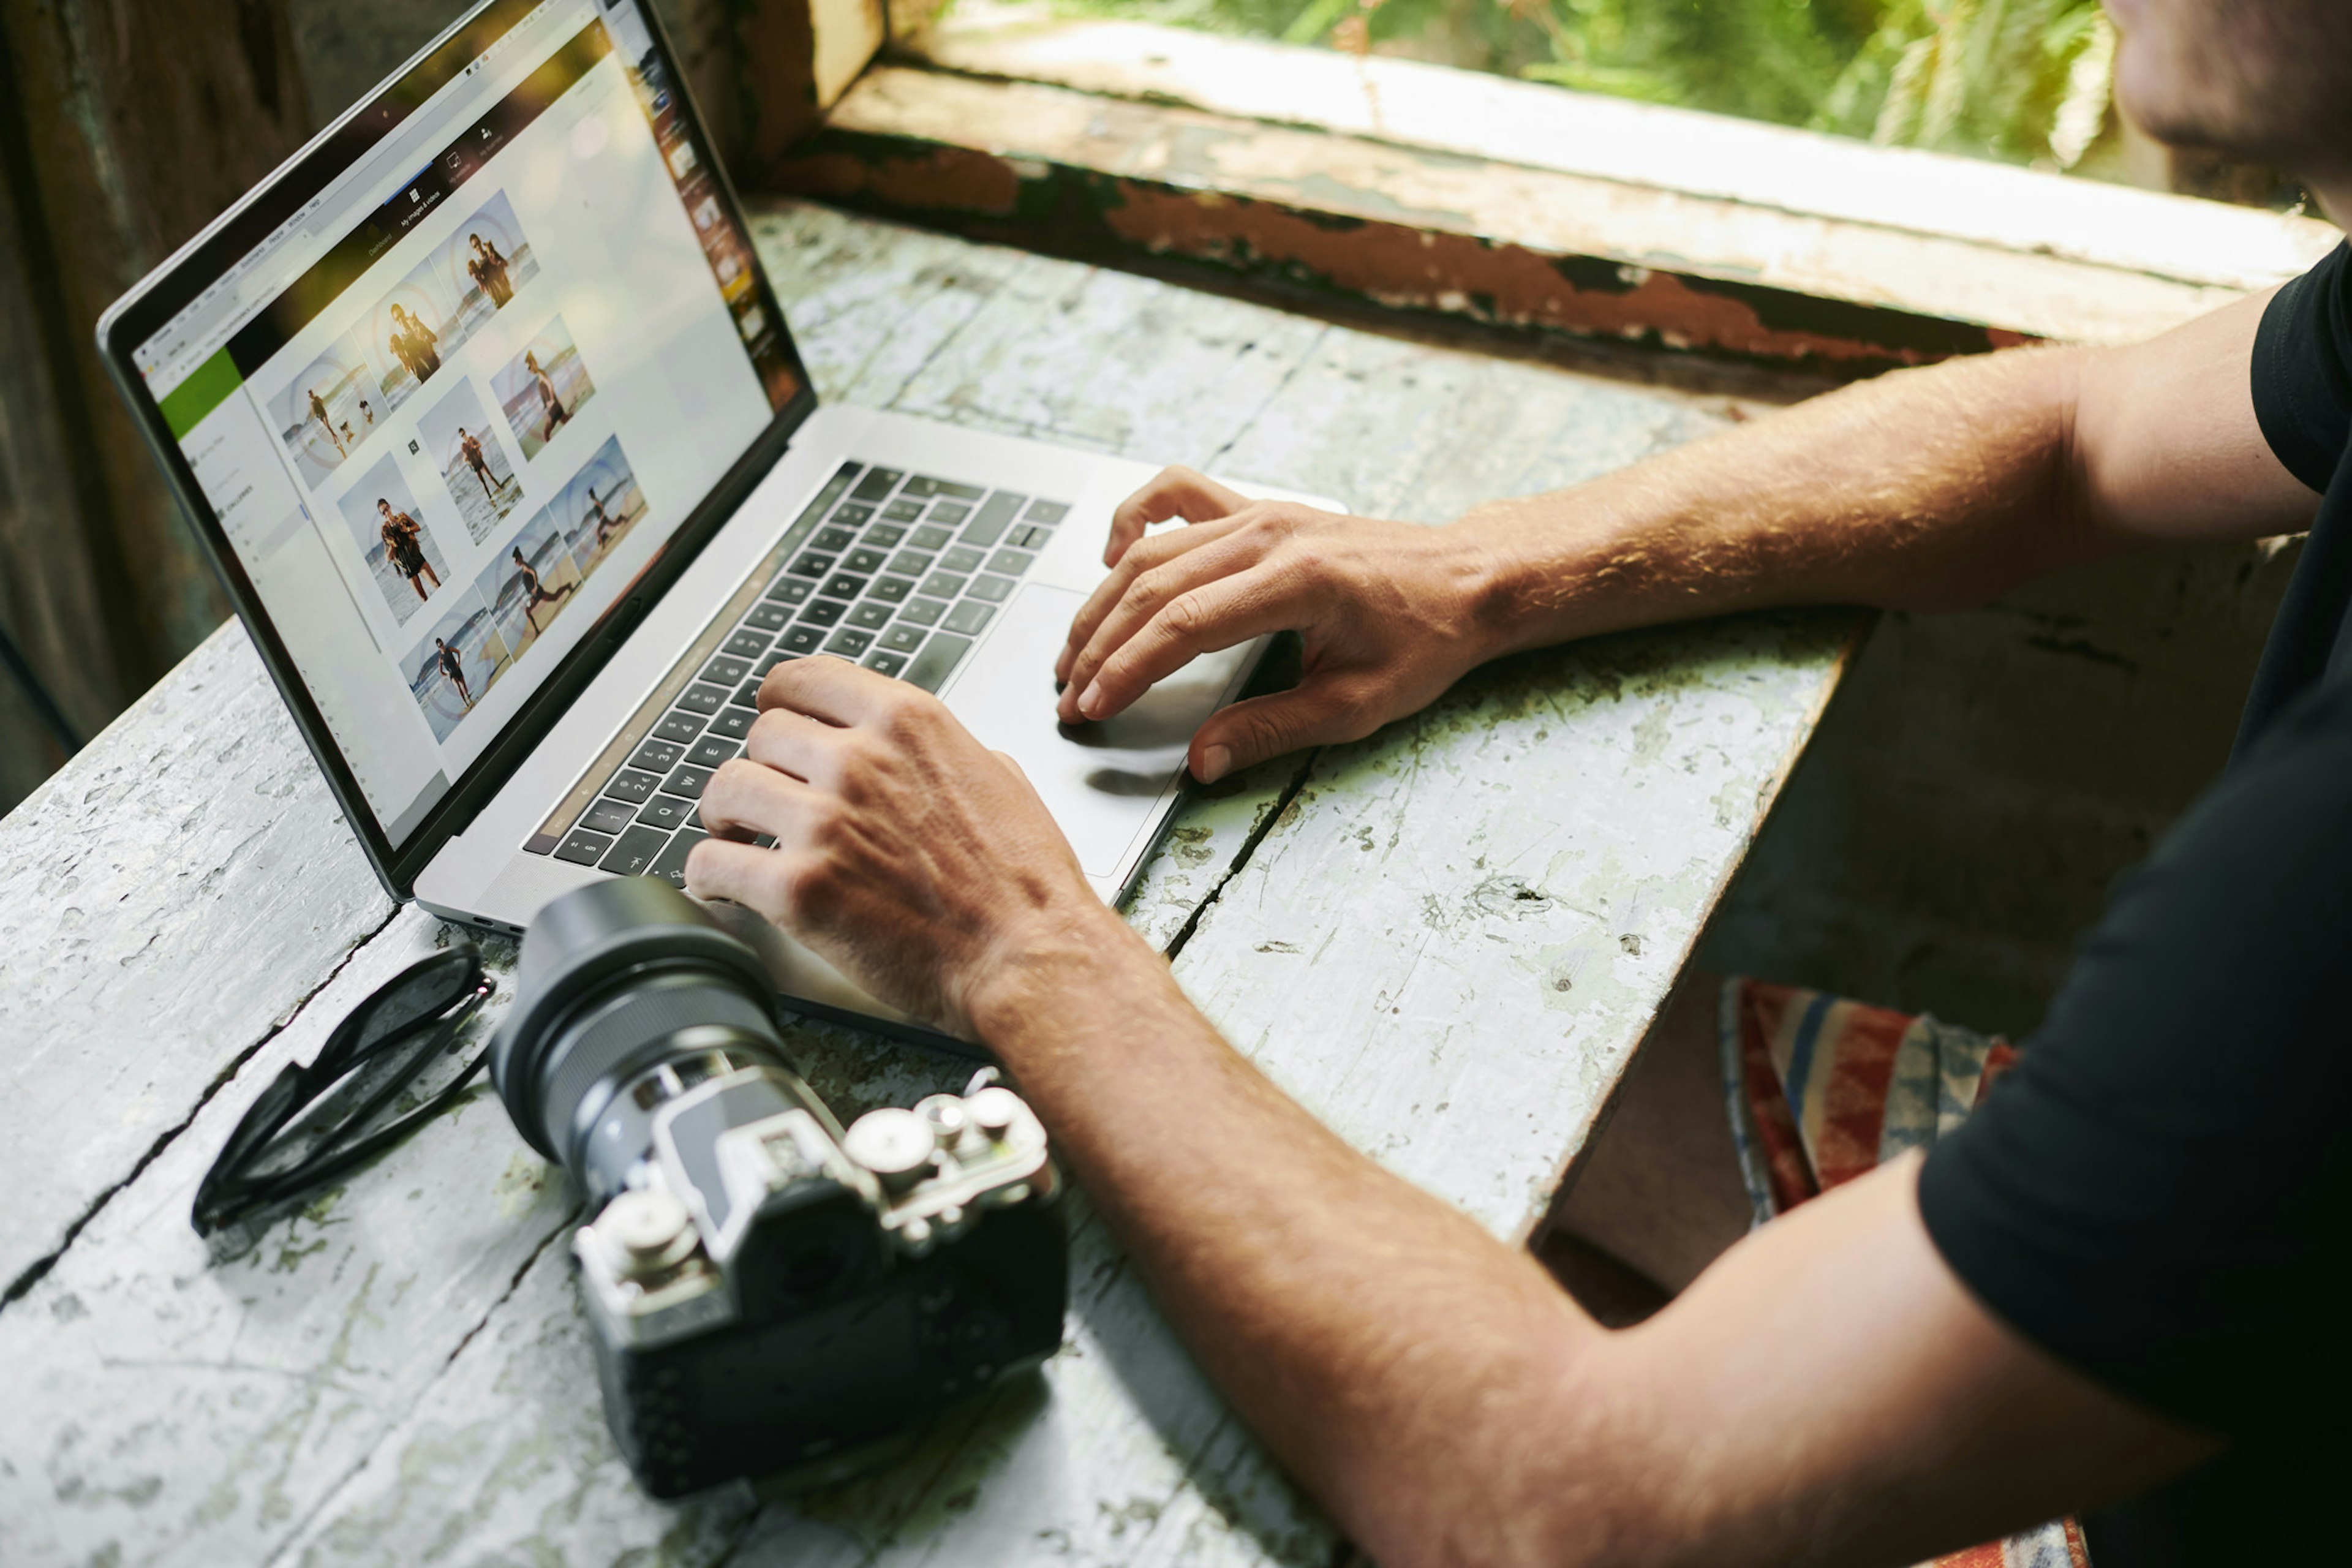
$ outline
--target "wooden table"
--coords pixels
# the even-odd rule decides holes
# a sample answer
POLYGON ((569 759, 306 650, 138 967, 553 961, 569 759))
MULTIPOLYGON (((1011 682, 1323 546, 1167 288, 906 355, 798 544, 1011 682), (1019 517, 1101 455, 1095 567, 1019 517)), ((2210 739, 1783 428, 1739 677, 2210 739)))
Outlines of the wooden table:
MULTIPOLYGON (((210 1254, 186 1224, 193 1187, 253 1095, 375 984, 448 933, 381 893, 237 626, 226 626, 0 827, 0 1562, 58 1563, 1329 1563, 1336 1537, 1206 1385, 1078 1194, 1067 1343, 1045 1372, 948 1419, 911 1460, 845 1490, 788 1501, 741 1485, 670 1508, 638 1494, 606 1436, 563 1239, 577 1216, 559 1174, 526 1150, 487 1090, 253 1244, 210 1254)), ((1761 617, 1584 645, 1481 670, 1431 710, 1365 742, 1265 764, 1188 805, 1129 910, 1230 1037, 1343 1135, 1512 1239, 1530 1231, 1683 965, 1834 688, 1860 621, 1824 616, 1761 617)), ((1707 431, 1726 416, 1713 401, 1384 336, 1137 278, 792 206, 765 216, 761 237, 823 395, 1336 494, 1367 512, 1442 521, 1479 499, 1568 484, 1707 431)), ((961 1080, 966 1067, 837 1030, 796 1031, 815 1083, 845 1115, 961 1080)))

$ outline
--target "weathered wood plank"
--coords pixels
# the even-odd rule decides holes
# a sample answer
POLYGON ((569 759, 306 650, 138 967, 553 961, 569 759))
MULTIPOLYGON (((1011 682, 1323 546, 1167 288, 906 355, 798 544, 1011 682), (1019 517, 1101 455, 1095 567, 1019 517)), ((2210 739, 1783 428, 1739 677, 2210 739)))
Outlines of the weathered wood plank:
MULTIPOLYGON (((910 1459, 855 1487, 794 1502, 737 1487, 674 1509, 637 1495, 605 1438, 561 1240, 569 1210, 555 1175, 523 1150, 486 1093, 237 1256, 212 1259, 184 1226, 193 1185, 250 1097, 372 984, 438 938, 436 923, 411 910, 394 918, 275 1037, 180 1046, 214 1073, 252 1050, 216 1094, 187 1089, 154 1157, 112 1194, 52 1268, 0 1311, 0 1360, 36 1371, 0 1434, 0 1554, 11 1562, 411 1562, 424 1551, 469 1560, 959 1563, 1054 1554, 1084 1563, 1325 1563, 1333 1542, 1202 1381, 1078 1196, 1070 1339, 1043 1377, 956 1415, 910 1459)), ((1279 822, 1271 811, 1308 761, 1280 762, 1191 807, 1133 908, 1156 941, 1188 932, 1179 973, 1249 1047, 1343 1131, 1508 1234, 1542 1187, 1541 1148, 1565 1153, 1645 1021, 1789 758, 1835 661, 1837 637, 1813 623, 1760 622, 1623 640, 1488 670, 1430 714, 1319 758, 1279 822), (1320 1017, 1281 995, 1308 959, 1271 946, 1293 934, 1344 947, 1314 986, 1367 985, 1320 1017), (1470 1020, 1478 981, 1508 990, 1491 1031, 1470 1020)), ((1440 518, 1479 494, 1596 471, 1706 428, 1712 418, 1680 397, 1310 325, 1255 307, 801 208, 761 226, 822 387, 859 384, 895 406, 1211 464, 1408 517, 1440 518), (1038 346, 1057 332, 1094 345, 1093 357, 1038 346)), ((142 826, 131 774, 158 800, 186 796, 225 748, 289 729, 232 633, 205 652, 245 683, 235 694, 175 678, 44 795, 100 847, 142 826), (159 753, 153 731, 178 722, 184 740, 159 753)), ((799 1028, 793 1041, 814 1083, 846 1113, 960 1081, 968 1066, 840 1030, 799 1028)), ((186 877, 120 876, 98 954, 187 921, 234 919, 188 893, 198 863, 239 869, 236 837, 197 822, 186 877)), ((265 818, 324 795, 297 751, 275 773, 284 801, 233 788, 211 800, 212 816, 265 818)), ((267 882, 287 910, 372 883, 345 842, 342 862, 267 882)), ((11 1183, 99 1120, 68 1104, 0 1156, 11 1183)), ((57 903, 33 868, 0 888, 6 920, 32 920, 57 903)), ((42 966, 92 939, 18 925, 12 956, 42 966)), ((31 815, 0 821, 0 865, 43 855, 31 815)), ((75 1048, 41 1014, 16 1013, 41 1050, 75 1048)), ((330 952, 287 961, 313 986, 336 965, 330 952)), ((218 969, 163 947, 187 988, 218 969)))

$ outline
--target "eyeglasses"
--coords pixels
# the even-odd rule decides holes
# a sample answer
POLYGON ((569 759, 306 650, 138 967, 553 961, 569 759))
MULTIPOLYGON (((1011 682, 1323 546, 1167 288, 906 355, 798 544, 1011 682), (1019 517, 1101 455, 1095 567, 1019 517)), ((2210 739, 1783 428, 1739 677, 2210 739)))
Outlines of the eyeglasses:
POLYGON ((467 1055, 458 1037, 465 1024, 496 989, 471 944, 459 942, 409 967, 377 989, 338 1025, 312 1064, 286 1066, 241 1120, 195 1194, 191 1218, 198 1235, 208 1235, 299 1198, 383 1151, 456 1100, 481 1068, 488 1049, 467 1055))

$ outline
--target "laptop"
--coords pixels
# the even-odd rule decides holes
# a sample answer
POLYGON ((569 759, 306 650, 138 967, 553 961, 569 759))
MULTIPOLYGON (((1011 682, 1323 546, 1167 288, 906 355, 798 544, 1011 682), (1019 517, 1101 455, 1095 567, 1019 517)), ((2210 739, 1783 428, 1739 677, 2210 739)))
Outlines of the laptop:
MULTIPOLYGON (((1180 801, 1190 735, 1249 675, 1257 644, 1197 660, 1114 721, 1066 731, 1055 720, 1051 668, 1073 615, 1097 581, 1110 509, 1152 472, 1145 464, 817 400, 670 46, 646 0, 489 0, 473 10, 106 312, 99 342, 376 873, 392 894, 449 919, 513 933, 552 897, 612 875, 682 879, 704 783, 744 742, 762 675, 782 660, 832 655, 935 692, 984 742, 1018 759, 1107 900, 1129 889, 1180 801)), ((763 922, 732 910, 732 924, 760 942, 790 1005, 938 1041, 763 922)))

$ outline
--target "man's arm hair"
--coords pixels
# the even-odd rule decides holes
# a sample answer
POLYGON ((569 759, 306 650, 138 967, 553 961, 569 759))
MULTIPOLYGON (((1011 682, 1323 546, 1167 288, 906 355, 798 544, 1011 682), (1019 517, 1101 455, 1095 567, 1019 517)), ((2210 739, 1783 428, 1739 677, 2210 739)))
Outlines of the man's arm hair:
POLYGON ((2213 1446, 2093 1386, 1992 1320, 1945 1268, 1917 1215, 1915 1160, 1855 1181, 1750 1237, 1643 1327, 1613 1333, 1596 1325, 1525 1253, 1381 1168, 1326 1130, 1225 1045, 1140 941, 1097 932, 1031 950, 985 986, 972 1022, 1013 1072, 1193 1351, 1246 1420, 1360 1544, 1383 1564, 1882 1563, 1919 1560, 2133 1493, 2199 1462, 2213 1446))
POLYGON ((1637 625, 1771 605, 1843 603, 1918 610, 1969 606, 2036 575, 2140 542, 2258 538, 2308 527, 2318 501, 2272 454, 2255 416, 2251 390, 2252 342, 2272 290, 2233 304, 2144 343, 2121 348, 2033 347, 1887 374, 1690 445, 1569 491, 1495 504, 1472 516, 1510 524, 1488 616, 1512 648, 1637 625))

